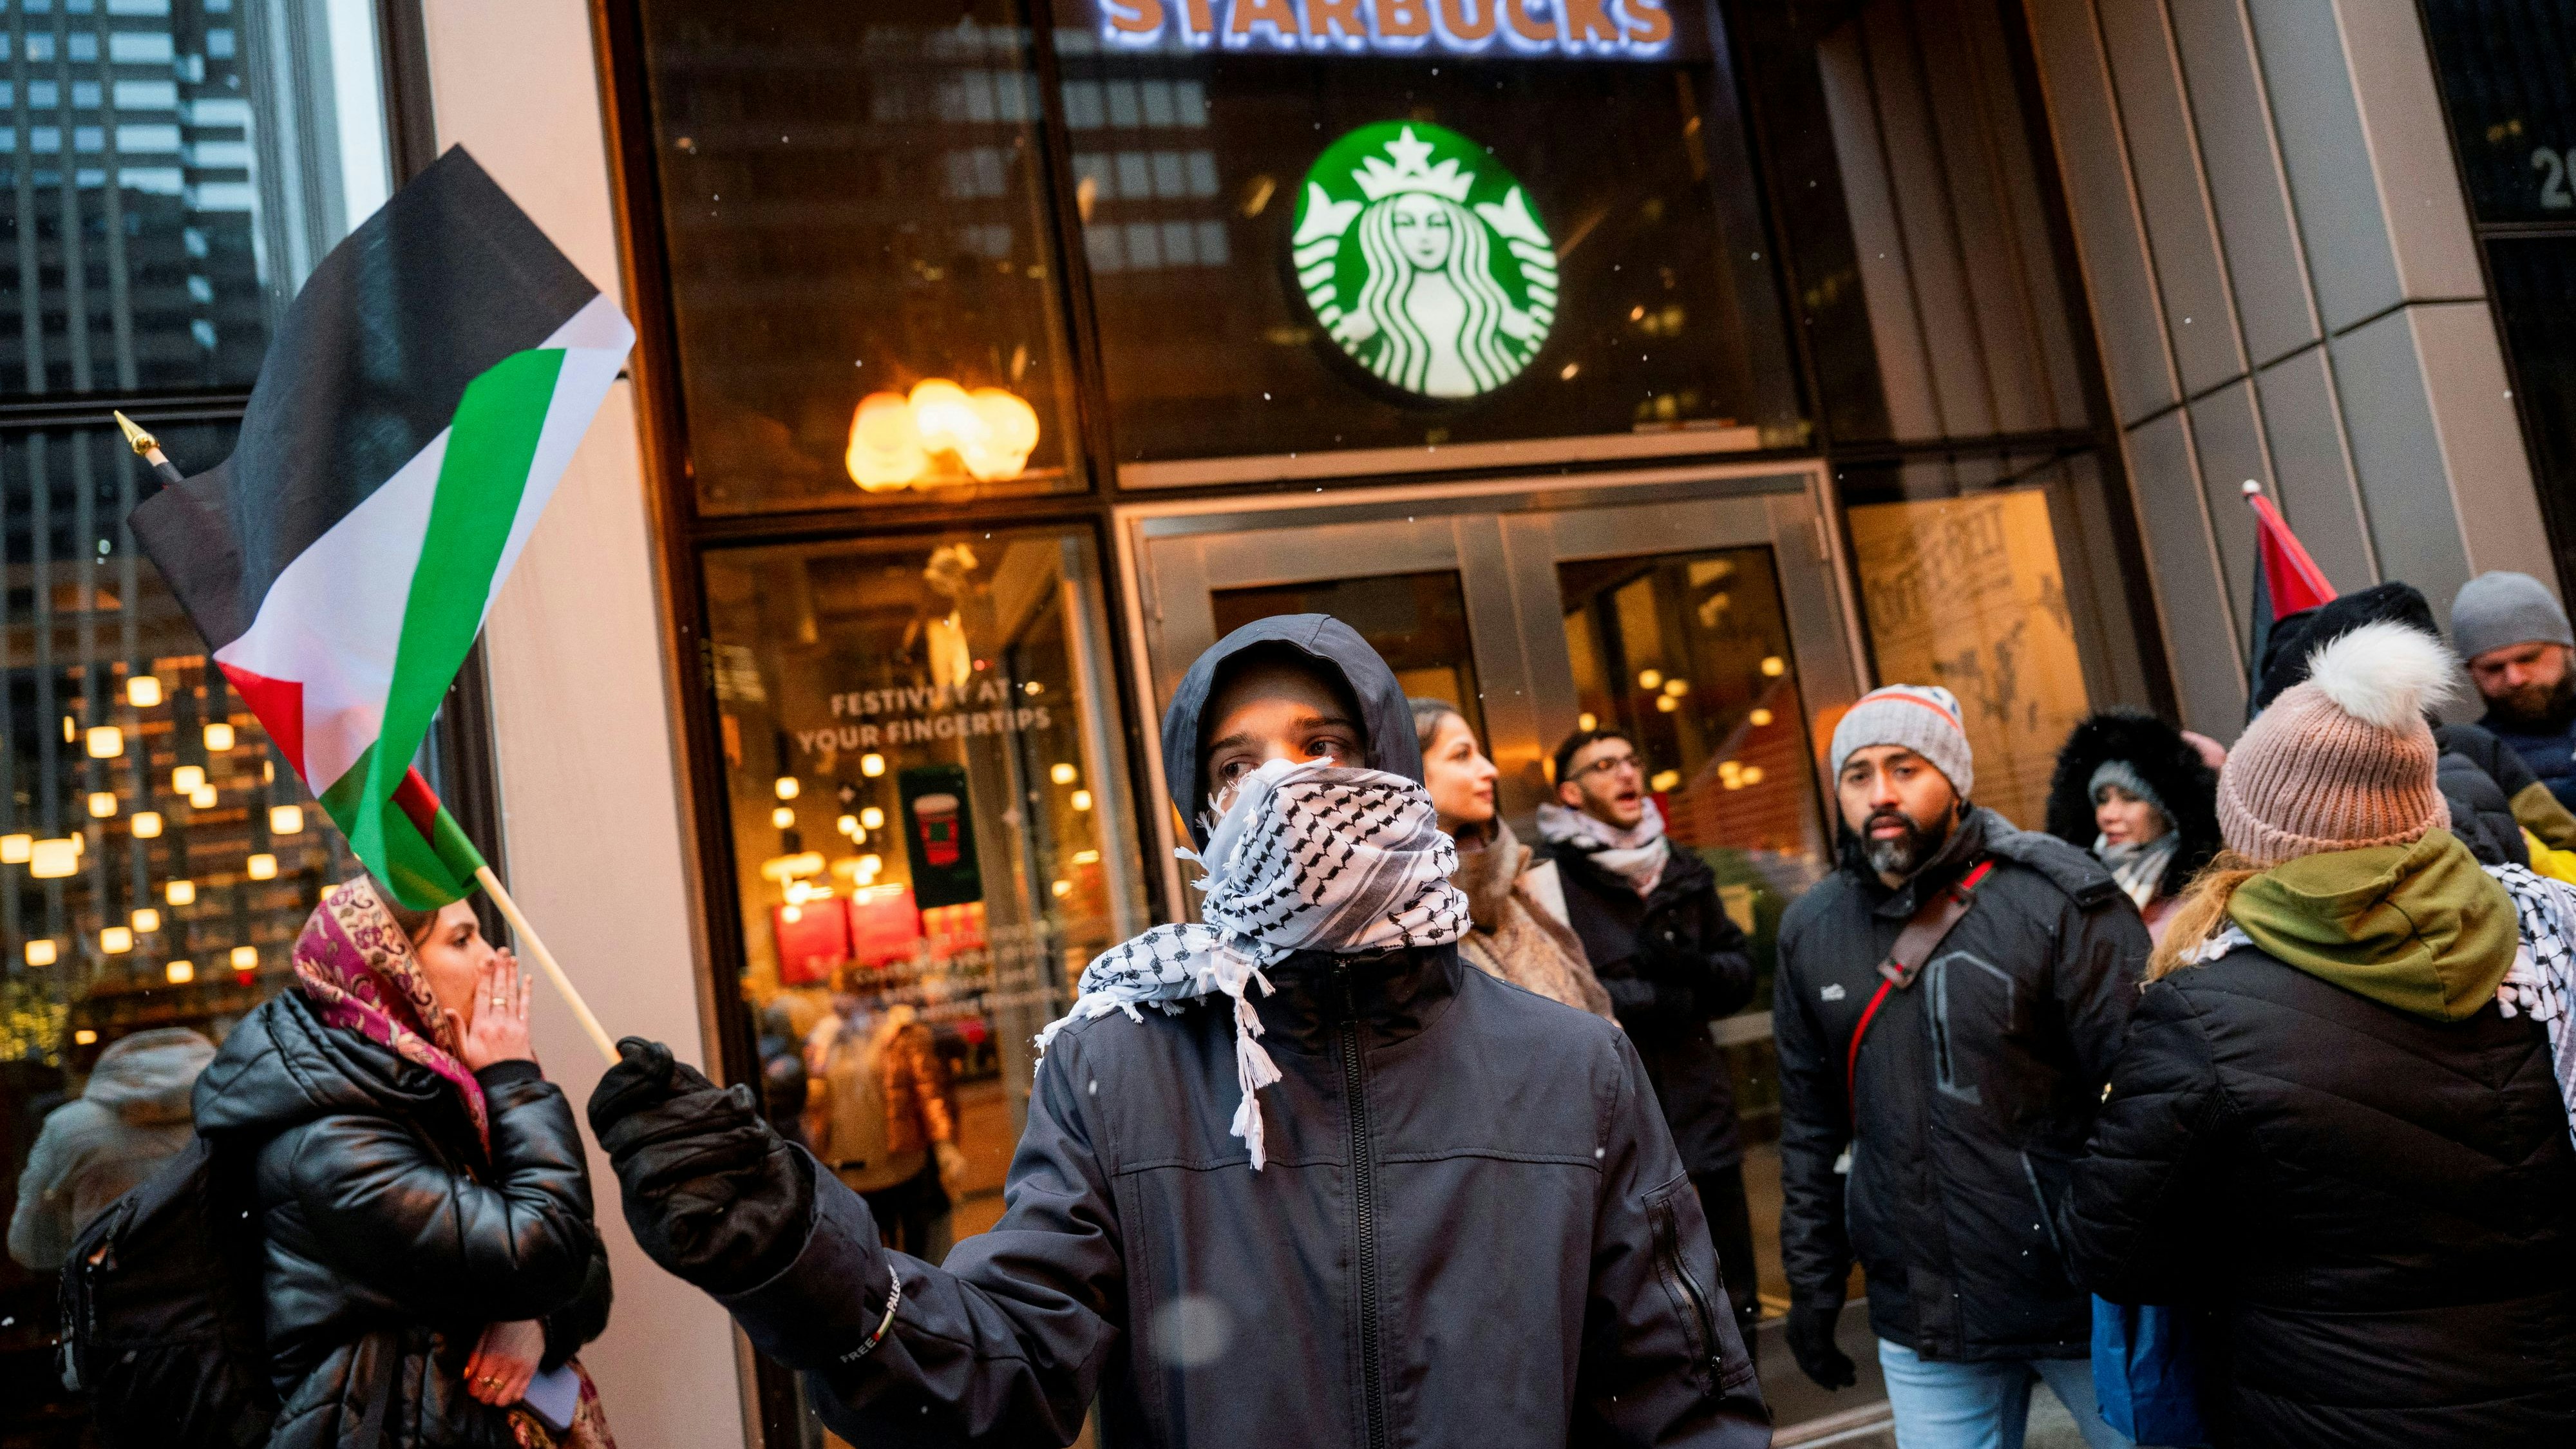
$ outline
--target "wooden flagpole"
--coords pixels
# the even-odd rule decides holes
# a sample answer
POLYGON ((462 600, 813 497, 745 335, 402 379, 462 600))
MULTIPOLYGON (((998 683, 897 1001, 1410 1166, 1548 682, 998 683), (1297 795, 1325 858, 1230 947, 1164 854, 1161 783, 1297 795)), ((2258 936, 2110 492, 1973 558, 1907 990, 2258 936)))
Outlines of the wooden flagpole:
POLYGON ((616 1045, 488 864, 477 868, 476 877, 510 924, 513 934, 571 1008, 578 1021, 610 1067, 621 1061, 616 1045))

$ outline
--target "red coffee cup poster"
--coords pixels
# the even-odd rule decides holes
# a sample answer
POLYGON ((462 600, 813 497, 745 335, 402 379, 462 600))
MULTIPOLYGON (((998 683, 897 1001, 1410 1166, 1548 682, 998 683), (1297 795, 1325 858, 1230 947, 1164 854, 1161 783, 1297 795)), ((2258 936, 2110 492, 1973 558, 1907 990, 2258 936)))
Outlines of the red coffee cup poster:
POLYGON ((983 894, 972 829, 967 772, 958 765, 929 765, 900 770, 898 781, 915 904, 923 910, 981 901, 983 894))

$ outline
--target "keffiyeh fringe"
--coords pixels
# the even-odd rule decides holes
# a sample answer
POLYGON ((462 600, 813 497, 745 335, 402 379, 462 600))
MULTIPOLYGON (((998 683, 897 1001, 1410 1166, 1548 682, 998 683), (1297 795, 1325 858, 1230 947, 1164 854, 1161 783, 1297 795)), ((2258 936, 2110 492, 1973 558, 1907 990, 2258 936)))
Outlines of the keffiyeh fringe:
POLYGON ((1263 970, 1302 950, 1355 954, 1456 941, 1470 923, 1467 898, 1448 879, 1458 863, 1453 842, 1438 829, 1436 810, 1420 784, 1385 772, 1274 760, 1242 781, 1203 852, 1178 852, 1204 868, 1202 922, 1158 926, 1095 958, 1083 971, 1073 1008, 1035 1038, 1041 1054, 1065 1026, 1121 1011, 1140 1023, 1144 1005, 1177 1015, 1192 1002, 1219 995, 1231 1001, 1241 1097, 1230 1131, 1246 1143, 1256 1172, 1267 1163, 1257 1091, 1282 1079, 1280 1070, 1258 1039, 1264 1032, 1249 989, 1272 990, 1263 970))

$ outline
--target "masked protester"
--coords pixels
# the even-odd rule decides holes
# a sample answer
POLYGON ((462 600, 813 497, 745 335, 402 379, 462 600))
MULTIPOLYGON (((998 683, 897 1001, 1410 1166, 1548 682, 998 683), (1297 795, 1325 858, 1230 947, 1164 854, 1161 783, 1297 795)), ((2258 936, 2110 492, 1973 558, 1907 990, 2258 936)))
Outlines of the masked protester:
POLYGON ((530 987, 511 956, 482 939, 471 907, 460 901, 435 912, 400 908, 365 876, 328 891, 294 947, 295 985, 246 1016, 198 1080, 194 1107, 201 1133, 255 1155, 271 1371, 282 1400, 269 1449, 354 1447, 373 1409, 389 1449, 477 1449, 504 1445, 614 1449, 596 1394, 574 1363, 576 1409, 565 1426, 522 1404, 537 1374, 557 1371, 606 1326, 611 1294, 607 1262, 593 1222, 586 1159, 568 1102, 532 1059, 528 1039, 530 987))
POLYGON ((2023 831, 1970 802, 1974 761, 1954 697, 1942 688, 1894 685, 1867 694, 1839 722, 1829 749, 1842 825, 1840 867, 1790 908, 1781 927, 1773 1009, 1782 1091, 1783 1257, 1793 1296, 1785 1336, 1803 1372, 1830 1390, 1856 1381, 1835 1333, 1854 1259, 1865 1269, 1869 1315, 1901 1445, 2019 1447, 2033 1380, 2046 1380, 2095 1449, 2126 1444, 2097 1413, 2090 1366, 2091 1299, 2070 1281, 2053 1222, 2126 1025, 2150 945, 2142 922, 2104 866, 2064 840, 2023 831), (1908 962, 1919 970, 1901 989, 1880 971, 1914 919, 1937 920, 1962 892, 1966 907, 1908 962))
POLYGON ((1424 764, 1426 788, 1437 810, 1439 827, 1456 842, 1459 864, 1451 879, 1469 901, 1471 923, 1457 943, 1461 959, 1491 975, 1561 1003, 1614 1020, 1610 997, 1589 967, 1580 941, 1566 922, 1567 905, 1556 865, 1520 843, 1497 809, 1494 786, 1498 769, 1482 750, 1464 716, 1444 700, 1408 700, 1424 764))
POLYGON ((1769 1442, 1766 1418, 1692 1194, 1631 1048, 1615 1028, 1463 967, 1453 944, 1467 923, 1397 680, 1353 630, 1321 615, 1248 624, 1204 654, 1176 687, 1162 737, 1172 796, 1189 803, 1206 885, 1201 924, 1159 926, 1092 962, 1071 1015, 1048 1030, 1000 1222, 933 1265, 883 1249, 865 1203, 765 1127, 746 1088, 716 1089, 654 1045, 630 1039, 590 1107, 640 1243, 659 1263, 718 1297, 763 1352, 806 1372, 809 1401, 833 1431, 859 1444, 1069 1445, 1097 1396, 1103 1445, 1446 1446, 1589 1443, 1750 1447, 1769 1442))
POLYGON ((2213 1401, 2220 1443, 2323 1449, 2566 1444, 2576 1423, 2576 1155, 2543 1014, 2563 1016, 2567 940, 2561 928, 2534 932, 2533 949, 2550 957, 2556 1001, 2523 995, 2510 1015, 2497 1001, 2523 975, 2515 898, 2527 889, 2565 895, 2516 866, 2483 869, 2451 832, 2423 707, 2449 690, 2456 665, 2430 634, 2380 621, 2336 638, 2315 652, 2310 670, 2253 721, 2221 772, 2220 813, 2227 849, 2192 889, 2161 946, 2059 1228, 2079 1279, 2114 1301, 2191 1304, 2208 1314, 2224 1351, 2213 1401))
POLYGON ((2078 725, 2060 751, 2046 807, 2049 833, 2089 851, 2109 869, 2122 890, 2138 907, 2153 939, 2159 939, 2183 887, 2219 848, 2215 773, 2198 745, 2181 731, 2149 715, 2117 710, 2097 713, 2078 725))

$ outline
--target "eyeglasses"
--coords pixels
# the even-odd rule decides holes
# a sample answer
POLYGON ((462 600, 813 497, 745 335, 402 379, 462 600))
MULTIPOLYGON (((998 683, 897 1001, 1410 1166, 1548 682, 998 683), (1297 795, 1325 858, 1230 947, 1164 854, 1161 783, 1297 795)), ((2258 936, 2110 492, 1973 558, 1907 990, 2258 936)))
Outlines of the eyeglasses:
POLYGON ((1604 756, 1571 771, 1570 778, 1577 780, 1606 775, 1625 770, 1643 774, 1643 762, 1635 753, 1628 753, 1612 756, 1604 756))

